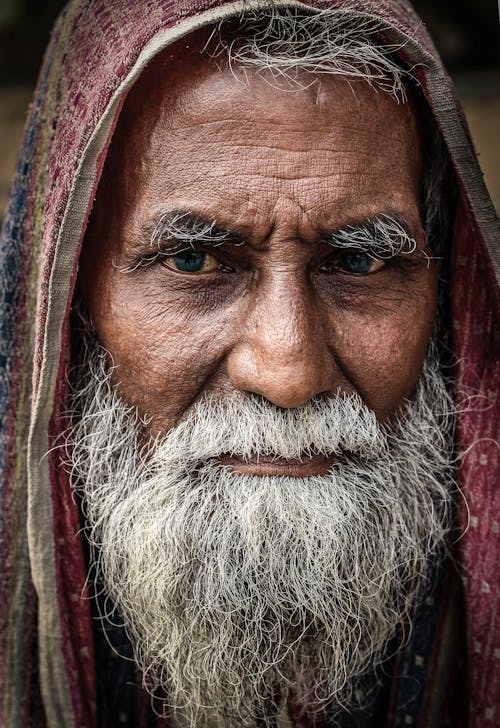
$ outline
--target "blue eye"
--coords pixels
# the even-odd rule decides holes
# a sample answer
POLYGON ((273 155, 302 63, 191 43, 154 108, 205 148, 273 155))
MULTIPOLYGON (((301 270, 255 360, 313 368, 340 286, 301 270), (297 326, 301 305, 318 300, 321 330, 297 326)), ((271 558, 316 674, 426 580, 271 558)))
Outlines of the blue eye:
POLYGON ((199 272, 203 268, 205 261, 206 255, 207 254, 195 251, 184 251, 167 259, 172 261, 176 269, 182 272, 199 272))
POLYGON ((202 273, 213 272, 221 268, 220 262, 213 256, 207 253, 201 252, 194 250, 187 250, 162 258, 161 262, 163 266, 182 273, 202 273))
POLYGON ((366 253, 360 252, 350 252, 339 255, 338 266, 342 271, 353 274, 364 275, 376 272, 378 270, 384 266, 384 262, 371 256, 366 253))

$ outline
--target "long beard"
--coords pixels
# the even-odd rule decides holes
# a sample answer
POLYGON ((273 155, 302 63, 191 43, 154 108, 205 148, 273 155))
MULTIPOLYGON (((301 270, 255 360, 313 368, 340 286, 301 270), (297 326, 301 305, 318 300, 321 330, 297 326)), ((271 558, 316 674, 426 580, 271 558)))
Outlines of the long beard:
POLYGON ((424 592, 429 563, 442 544, 449 525, 451 444, 445 419, 451 407, 435 356, 429 355, 414 399, 384 428, 357 396, 314 400, 295 410, 280 410, 259 397, 200 402, 160 441, 141 447, 144 426, 136 412, 122 402, 112 384, 103 351, 92 345, 82 368, 73 404, 74 420, 71 436, 73 482, 81 491, 98 577, 121 613, 147 688, 164 690, 170 706, 182 712, 190 725, 204 725, 215 711, 227 726, 253 725, 257 717, 267 725, 290 696, 310 714, 349 705, 360 676, 383 659, 389 641, 408 620, 410 612, 424 592), (222 453, 246 457, 257 453, 291 459, 315 453, 338 456, 327 475, 303 477, 240 475, 217 460, 222 453))

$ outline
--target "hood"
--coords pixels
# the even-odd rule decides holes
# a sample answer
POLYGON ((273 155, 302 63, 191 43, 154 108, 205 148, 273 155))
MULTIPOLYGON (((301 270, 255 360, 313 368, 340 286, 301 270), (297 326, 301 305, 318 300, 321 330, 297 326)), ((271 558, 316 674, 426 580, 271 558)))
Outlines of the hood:
MULTIPOLYGON (((125 96, 148 62, 163 48, 198 28, 251 7, 270 3, 215 0, 72 0, 64 10, 54 30, 31 107, 0 245, 0 298, 3 310, 0 338, 0 407, 2 435, 0 449, 0 535, 2 585, 0 592, 0 724, 11 727, 47 724, 61 728, 93 728, 100 725, 96 701, 96 667, 89 600, 85 598, 86 573, 78 512, 57 443, 66 426, 64 419, 69 363, 69 316, 82 242, 110 142, 125 96)), ((415 68, 423 93, 446 142, 457 177, 458 197, 450 264, 450 306, 455 369, 456 402, 460 404, 456 437, 461 459, 457 478, 463 495, 459 517, 465 534, 459 543, 461 581, 464 585, 471 728, 492 724, 500 711, 500 665, 499 580, 495 571, 500 560, 497 483, 498 463, 498 288, 494 273, 500 270, 500 226, 483 181, 460 104, 425 27, 407 0, 312 0, 302 3, 277 0, 274 4, 312 9, 355 10, 361 20, 380 19, 387 28, 387 36, 401 47, 405 62, 415 68)), ((420 726, 442 726, 429 707, 420 711, 420 726)), ((439 660, 434 653, 433 674, 439 676, 439 660)), ((437 691, 438 676, 429 692, 437 691)), ((394 712, 392 725, 400 725, 394 712)))

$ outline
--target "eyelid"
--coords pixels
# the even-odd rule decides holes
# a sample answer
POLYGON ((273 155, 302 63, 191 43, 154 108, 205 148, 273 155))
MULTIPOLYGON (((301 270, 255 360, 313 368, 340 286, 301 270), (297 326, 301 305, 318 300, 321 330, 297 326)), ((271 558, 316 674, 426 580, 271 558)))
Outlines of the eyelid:
POLYGON ((346 246, 334 246, 333 257, 339 257, 343 255, 365 255, 373 260, 385 261, 389 261, 400 256, 401 252, 380 251, 376 246, 365 245, 355 246, 350 247, 346 246))
POLYGON ((359 274, 351 273, 353 275, 370 275, 377 272, 383 268, 387 266, 388 259, 384 259, 376 257, 366 253, 366 254, 370 259, 373 263, 373 268, 367 273, 363 274, 359 274))

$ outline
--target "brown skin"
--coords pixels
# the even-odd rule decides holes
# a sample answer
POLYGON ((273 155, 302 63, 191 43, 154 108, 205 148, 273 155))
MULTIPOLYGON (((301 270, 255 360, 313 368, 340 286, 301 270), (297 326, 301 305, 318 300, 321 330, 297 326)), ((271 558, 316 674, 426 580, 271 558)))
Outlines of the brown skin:
POLYGON ((420 213, 420 160, 418 131, 411 105, 399 103, 364 84, 323 77, 305 91, 278 90, 252 74, 248 85, 193 51, 176 52, 176 61, 164 55, 147 69, 126 100, 106 163, 82 257, 80 287, 102 344, 112 355, 121 396, 152 418, 152 433, 165 432, 178 422, 201 396, 234 397, 256 392, 281 408, 294 408, 319 395, 357 392, 382 422, 414 393, 434 323, 436 300, 436 271, 420 253, 365 275, 356 275, 331 264, 333 249, 323 241, 330 232, 380 213, 396 213, 406 220, 420 252, 426 249, 420 213), (142 230, 165 210, 190 210, 234 232, 246 245, 208 249, 207 272, 185 273, 175 270, 169 258, 131 272, 123 270, 151 251, 147 241, 141 245, 142 230))

